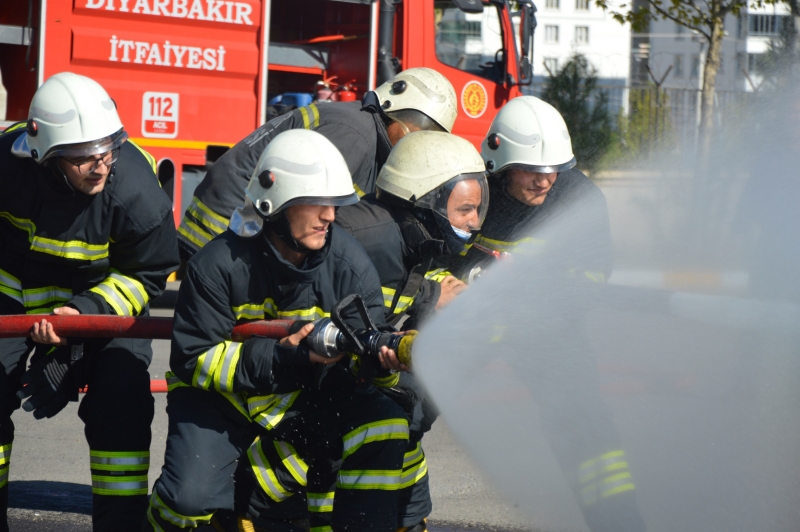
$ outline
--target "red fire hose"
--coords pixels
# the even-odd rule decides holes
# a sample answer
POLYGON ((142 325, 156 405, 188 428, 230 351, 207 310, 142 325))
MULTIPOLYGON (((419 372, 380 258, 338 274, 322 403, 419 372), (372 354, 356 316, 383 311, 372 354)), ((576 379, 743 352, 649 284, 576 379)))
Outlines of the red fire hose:
MULTIPOLYGON (((62 337, 93 338, 136 338, 171 339, 173 319, 165 317, 127 317, 99 315, 9 315, 0 317, 0 338, 28 337, 34 324, 44 319, 53 325, 55 334, 62 337)), ((290 327, 293 322, 289 320, 262 320, 235 326, 232 332, 232 341, 243 341, 253 336, 261 336, 278 339, 288 336, 290 327)), ((151 380, 151 393, 163 393, 167 391, 166 380, 151 380)))

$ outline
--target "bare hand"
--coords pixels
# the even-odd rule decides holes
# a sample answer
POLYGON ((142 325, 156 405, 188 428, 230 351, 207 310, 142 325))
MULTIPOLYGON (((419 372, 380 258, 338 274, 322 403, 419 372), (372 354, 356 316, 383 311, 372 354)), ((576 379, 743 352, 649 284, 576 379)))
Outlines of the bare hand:
MULTIPOLYGON (((31 333, 32 340, 37 343, 49 345, 67 345, 67 339, 59 337, 54 331, 52 323, 43 318, 40 323, 34 323, 31 333)), ((54 309, 53 313, 56 315, 80 315, 79 311, 70 307, 62 307, 54 309)))
MULTIPOLYGON (((314 327, 313 323, 309 323, 293 334, 284 338, 279 341, 280 345, 288 347, 295 347, 299 345, 304 338, 305 338, 313 331, 314 327)), ((312 363, 318 363, 327 365, 335 363, 342 359, 345 353, 341 353, 335 357, 331 358, 319 355, 314 350, 309 350, 309 358, 312 363)))
POLYGON ((386 346, 382 346, 379 355, 379 360, 383 369, 390 369, 400 371, 409 371, 409 367, 400 362, 394 350, 390 349, 386 346))
POLYGON ((451 275, 448 275, 440 282, 441 290, 440 296, 435 307, 436 310, 441 310, 447 306, 456 296, 468 287, 468 285, 462 281, 451 275))

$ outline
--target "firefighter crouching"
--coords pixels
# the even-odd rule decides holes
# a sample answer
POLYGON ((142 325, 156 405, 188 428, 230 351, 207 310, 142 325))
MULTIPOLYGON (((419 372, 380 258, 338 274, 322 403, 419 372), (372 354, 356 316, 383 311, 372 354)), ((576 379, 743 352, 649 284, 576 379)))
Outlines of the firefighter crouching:
MULTIPOLYGON (((400 139, 377 177, 376 194, 364 196, 357 204, 341 207, 336 216, 336 225, 353 235, 364 248, 379 273, 387 322, 403 330, 417 329, 437 309, 444 308, 465 285, 434 264, 448 254, 459 254, 480 228, 488 206, 488 187, 483 159, 471 143, 459 137, 443 132, 417 132, 400 139)), ((434 407, 423 398, 423 392, 411 373, 402 373, 398 384, 385 392, 405 408, 411 420, 409 445, 406 449, 398 494, 398 530, 422 532, 426 529, 425 519, 432 510, 426 460, 421 444, 422 435, 429 430, 436 416, 434 407)), ((269 491, 261 490, 261 500, 251 497, 244 521, 250 521, 260 530, 269 530, 273 521, 290 512, 275 507, 279 498, 269 491)), ((254 445, 254 452, 273 453, 272 442, 261 440, 254 445)), ((304 486, 288 477, 285 489, 298 493, 305 492, 304 486)), ((313 513, 322 511, 309 493, 309 509, 313 513)))
POLYGON ((225 231, 233 212, 245 202, 244 193, 256 164, 265 147, 281 132, 294 129, 307 129, 317 131, 334 144, 344 157, 359 195, 373 192, 376 177, 394 144, 408 132, 420 130, 451 131, 457 115, 457 103, 455 91, 447 78, 430 68, 410 68, 367 94, 362 102, 347 102, 315 103, 277 117, 260 127, 225 153, 211 168, 197 188, 178 230, 179 247, 183 258, 187 260, 215 236, 225 231))
MULTIPOLYGON (((308 497, 322 506, 335 506, 333 513, 312 514, 311 526, 324 530, 393 530, 397 521, 396 495, 408 439, 408 424, 403 410, 371 385, 358 386, 348 357, 326 358, 312 351, 301 340, 313 330, 313 324, 280 341, 256 337, 241 343, 231 341, 231 331, 237 322, 270 318, 309 320, 327 317, 335 304, 350 294, 361 294, 376 325, 385 325, 380 279, 362 248, 348 233, 332 225, 336 207, 358 202, 346 162, 333 144, 317 132, 300 129, 282 132, 263 150, 247 189, 247 198, 228 230, 210 242, 189 261, 176 305, 171 352, 168 401, 169 427, 164 467, 153 489, 145 530, 167 531, 192 529, 211 520, 214 511, 234 508, 234 474, 238 461, 254 463, 261 486, 280 500, 292 496, 284 487, 287 477, 300 477, 307 485, 308 497), (258 436, 271 440, 271 448, 284 455, 299 454, 307 459, 307 467, 289 459, 278 462, 248 450, 258 436), (339 472, 332 465, 341 461, 339 472)), ((399 377, 382 368, 374 379, 377 385, 393 386, 399 377)), ((395 353, 383 347, 380 363, 399 368, 395 353)), ((357 315, 344 317, 356 325, 357 315)))
MULTIPOLYGON (((179 262, 170 201, 157 182, 152 158, 127 139, 112 99, 100 85, 88 78, 67 72, 51 76, 35 93, 27 122, 10 127, 0 138, 0 184, 5 192, 0 198, 0 314, 75 314, 148 315, 148 302, 163 292, 167 276, 178 267, 179 262)), ((79 386, 90 386, 78 410, 90 449, 93 499, 93 530, 100 531, 136 530, 147 508, 150 426, 154 411, 147 370, 152 357, 151 340, 112 339, 78 340, 58 337, 45 317, 34 327, 30 338, 0 339, 2 411, 0 415, 0 503, 3 509, 0 530, 7 531, 8 476, 14 429, 10 416, 27 397, 23 408, 39 419, 56 415, 70 401, 77 401, 79 386), (27 359, 32 350, 34 354, 26 372, 27 359)))
MULTIPOLYGON (((489 171, 491 201, 485 223, 468 252, 449 261, 448 266, 458 275, 470 279, 507 253, 537 253, 543 257, 544 271, 540 276, 567 276, 586 291, 604 282, 614 263, 607 208, 602 192, 577 169, 566 124, 556 109, 535 97, 524 96, 513 99, 498 112, 480 149, 489 171), (560 225, 568 226, 558 242, 535 240, 525 236, 543 222, 565 215, 560 225)), ((534 370, 516 368, 540 405, 543 431, 570 483, 591 532, 643 532, 645 527, 637 505, 632 477, 609 410, 599 395, 596 364, 587 334, 584 316, 576 312, 563 321, 553 320, 552 334, 568 335, 583 344, 582 350, 566 353, 542 353, 536 356, 547 358, 547 363, 533 364, 534 370)), ((547 339, 540 339, 539 345, 547 345, 547 339)), ((529 348, 536 354, 536 342, 529 348)), ((495 350, 503 344, 491 344, 495 350)))

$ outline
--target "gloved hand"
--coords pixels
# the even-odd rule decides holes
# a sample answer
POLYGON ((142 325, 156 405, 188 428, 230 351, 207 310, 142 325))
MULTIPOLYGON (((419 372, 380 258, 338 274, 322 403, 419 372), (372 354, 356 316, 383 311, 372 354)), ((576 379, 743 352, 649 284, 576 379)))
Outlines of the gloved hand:
POLYGON ((74 345, 55 349, 32 363, 30 368, 21 376, 20 381, 23 386, 16 394, 19 399, 31 398, 23 404, 23 409, 28 412, 32 411, 36 419, 48 418, 52 417, 62 410, 71 401, 78 401, 78 387, 74 380, 71 365, 71 358, 79 359, 82 352, 82 345, 74 345))

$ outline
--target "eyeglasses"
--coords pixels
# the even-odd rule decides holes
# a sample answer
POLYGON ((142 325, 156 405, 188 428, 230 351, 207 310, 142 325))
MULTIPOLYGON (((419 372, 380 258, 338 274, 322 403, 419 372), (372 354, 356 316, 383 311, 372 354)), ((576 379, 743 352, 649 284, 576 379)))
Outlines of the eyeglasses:
POLYGON ((68 162, 76 167, 78 171, 81 175, 87 175, 92 173, 99 167, 101 163, 110 169, 111 165, 115 163, 119 156, 119 147, 100 155, 100 158, 90 157, 85 158, 75 161, 63 158, 68 162))

